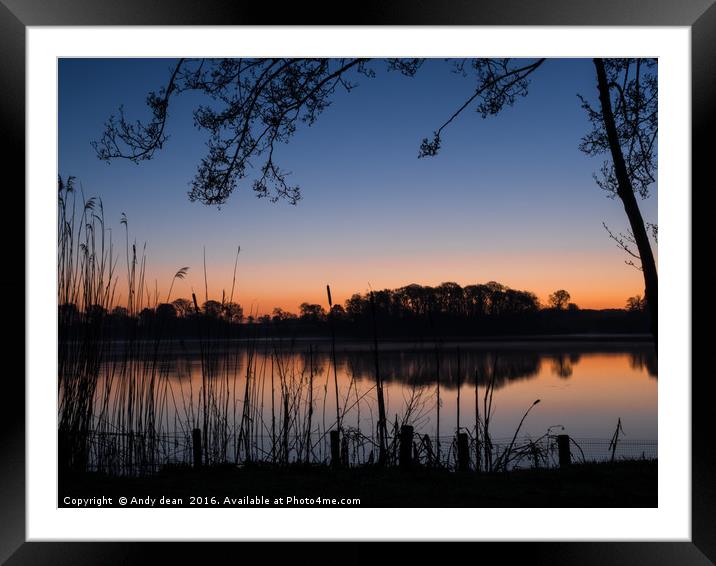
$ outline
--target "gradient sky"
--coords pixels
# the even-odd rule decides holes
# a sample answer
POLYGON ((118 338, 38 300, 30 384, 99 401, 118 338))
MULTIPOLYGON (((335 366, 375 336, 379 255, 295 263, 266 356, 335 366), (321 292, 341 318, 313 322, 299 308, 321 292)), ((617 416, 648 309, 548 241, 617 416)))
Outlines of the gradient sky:
MULTIPOLYGON (((101 196, 116 242, 123 229, 119 222, 122 211, 129 219, 130 236, 147 245, 149 287, 156 283, 163 298, 177 268, 190 266, 188 278, 175 284, 172 299, 191 296, 192 287, 201 301, 204 297, 203 250, 205 245, 210 298, 221 298, 222 289, 229 293, 236 250, 241 245, 235 298, 247 311, 270 312, 275 305, 296 312, 301 301, 325 303, 325 283, 330 283, 335 301, 344 302, 352 293, 416 283, 433 285, 452 280, 462 285, 493 280, 536 293, 543 303, 554 289, 565 288, 582 308, 623 307, 628 296, 644 293, 642 273, 624 263, 626 257, 604 231, 603 220, 614 231, 626 231, 627 221, 620 201, 609 199, 592 178, 602 159, 583 156, 577 145, 590 126, 576 93, 597 99, 594 65, 587 59, 550 60, 533 75, 529 96, 485 121, 473 111, 466 112, 446 130, 438 157, 417 160, 418 145, 473 93, 473 79, 452 73, 449 62, 429 60, 415 77, 407 78, 375 62, 376 78, 356 77, 359 86, 349 93, 339 92, 313 127, 301 127, 288 145, 280 147, 277 162, 302 189, 302 200, 295 206, 255 198, 247 177, 221 209, 189 202, 187 192, 208 138, 194 128, 191 110, 204 99, 189 93, 174 99, 167 127, 170 140, 154 159, 137 165, 123 160, 107 164, 98 160, 89 142, 100 138, 105 121, 122 103, 129 118, 147 118, 145 95, 165 84, 174 61, 165 59, 60 59, 59 64, 59 175, 77 177, 86 195, 101 196)), ((657 222, 656 187, 650 199, 640 202, 645 220, 657 222)))

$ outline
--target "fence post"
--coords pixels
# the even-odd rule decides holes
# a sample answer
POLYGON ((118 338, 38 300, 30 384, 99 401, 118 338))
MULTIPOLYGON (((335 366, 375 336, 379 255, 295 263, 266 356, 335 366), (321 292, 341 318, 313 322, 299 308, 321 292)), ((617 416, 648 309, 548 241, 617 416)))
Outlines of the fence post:
POLYGON ((348 438, 345 434, 341 440, 341 462, 347 467, 349 467, 349 453, 348 438))
POLYGON ((193 460, 195 468, 200 468, 202 465, 202 446, 201 429, 195 428, 192 433, 193 447, 193 460))
POLYGON ((569 467, 571 463, 570 443, 570 439, 568 435, 558 435, 557 440, 559 459, 559 466, 563 469, 569 467))
POLYGON ((338 430, 331 430, 330 433, 331 462, 331 464, 334 469, 340 467, 340 436, 338 430))
POLYGON ((400 467, 406 469, 412 467, 412 461, 413 439, 414 430, 413 426, 407 425, 402 425, 400 431, 400 442, 399 463, 400 467))
POLYGON ((462 432, 457 434, 457 449, 458 471, 469 471, 469 442, 467 433, 462 432))

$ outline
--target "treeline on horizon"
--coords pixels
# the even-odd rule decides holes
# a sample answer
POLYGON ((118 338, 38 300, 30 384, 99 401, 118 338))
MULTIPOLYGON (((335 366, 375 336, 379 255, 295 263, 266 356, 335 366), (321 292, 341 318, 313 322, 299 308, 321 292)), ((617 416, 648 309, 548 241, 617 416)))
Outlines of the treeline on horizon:
POLYGON ((276 307, 270 315, 246 315, 240 304, 233 302, 207 300, 199 304, 194 294, 191 299, 181 298, 134 312, 118 305, 110 311, 100 305, 91 305, 82 310, 70 302, 59 306, 60 339, 73 337, 72 327, 87 322, 102 329, 102 336, 111 339, 121 339, 125 337, 156 338, 158 332, 169 338, 232 338, 260 330, 262 335, 327 337, 331 332, 344 337, 368 338, 377 333, 381 338, 396 337, 431 339, 458 336, 567 334, 601 333, 606 334, 648 333, 649 329, 644 300, 638 296, 629 298, 624 309, 581 309, 570 301, 570 294, 561 288, 550 295, 548 305, 541 305, 535 293, 513 289, 496 282, 463 286, 451 281, 433 287, 414 284, 396 289, 387 289, 361 294, 353 294, 343 305, 335 304, 327 310, 320 304, 303 302, 298 313, 292 313, 276 307))

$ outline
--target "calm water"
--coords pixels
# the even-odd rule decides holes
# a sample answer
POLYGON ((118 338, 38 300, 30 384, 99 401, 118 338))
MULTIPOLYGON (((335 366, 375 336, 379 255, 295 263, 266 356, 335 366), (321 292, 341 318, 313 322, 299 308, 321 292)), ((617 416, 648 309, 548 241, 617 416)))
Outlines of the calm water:
MULTIPOLYGON (((490 431, 494 438, 511 438, 524 412, 539 398, 522 427, 521 436, 539 437, 556 425, 575 438, 610 438, 620 418, 626 439, 657 440, 657 366, 653 348, 647 343, 513 343, 381 344, 377 363, 384 382, 384 391, 389 427, 395 422, 412 424, 419 433, 444 436, 454 435, 458 426, 474 431, 476 387, 481 413, 485 386, 494 377, 495 386, 490 431), (438 387, 440 398, 438 426, 438 387)), ((168 433, 200 424, 204 410, 201 389, 210 383, 209 406, 226 413, 230 428, 238 429, 247 397, 255 435, 272 435, 285 409, 304 427, 310 403, 312 407, 312 430, 327 431, 336 424, 335 384, 329 344, 303 342, 259 343, 252 352, 243 344, 214 344, 202 354, 197 343, 179 343, 162 346, 157 365, 136 355, 134 370, 120 370, 142 376, 156 375, 158 384, 159 428, 168 433), (250 385, 246 389, 247 367, 250 385)), ((377 420, 374 355, 369 343, 337 343, 336 364, 342 428, 356 428, 370 435, 377 420)), ((121 367, 122 352, 116 351, 104 368, 121 367)))

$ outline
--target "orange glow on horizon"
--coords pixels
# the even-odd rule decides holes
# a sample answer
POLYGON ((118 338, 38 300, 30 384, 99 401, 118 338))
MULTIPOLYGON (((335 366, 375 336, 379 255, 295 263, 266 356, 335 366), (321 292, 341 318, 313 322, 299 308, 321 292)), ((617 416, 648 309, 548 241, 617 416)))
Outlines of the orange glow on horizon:
MULTIPOLYGON (((431 258, 408 257, 390 258, 317 258, 309 265, 299 260, 266 261, 240 258, 233 300, 241 304, 246 314, 260 315, 271 313, 275 306, 296 314, 302 302, 317 303, 327 308, 326 283, 331 285, 334 304, 343 304, 353 293, 367 293, 370 287, 375 290, 399 288, 413 283, 432 286, 451 280, 463 286, 496 281, 514 289, 535 292, 543 306, 547 304, 549 294, 558 289, 566 289, 571 295, 571 301, 583 309, 624 308, 628 296, 643 295, 642 273, 624 264, 622 256, 606 253, 570 257, 566 255, 499 255, 471 257, 442 255, 431 258)), ((233 261, 220 265, 207 265, 208 295, 212 300, 230 299, 233 273, 233 261)), ((175 280, 170 301, 182 297, 191 299, 192 289, 200 303, 207 299, 202 266, 193 266, 185 280, 175 280)), ((149 265, 145 295, 154 296, 155 283, 160 302, 164 302, 176 266, 149 265)), ((117 303, 122 304, 126 295, 119 283, 117 290, 117 303)))

